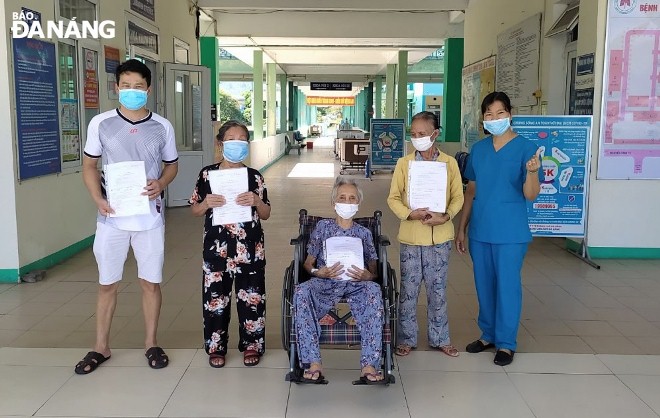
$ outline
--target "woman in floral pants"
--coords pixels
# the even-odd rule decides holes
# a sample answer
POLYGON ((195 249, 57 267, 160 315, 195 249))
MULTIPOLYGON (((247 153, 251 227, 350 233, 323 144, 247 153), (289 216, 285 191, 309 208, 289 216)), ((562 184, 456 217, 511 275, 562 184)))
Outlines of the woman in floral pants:
POLYGON ((247 157, 249 132, 245 126, 235 121, 229 121, 220 128, 217 138, 223 150, 223 160, 219 163, 208 166, 201 170, 190 202, 193 216, 205 216, 203 247, 203 285, 202 289, 205 349, 209 356, 210 367, 224 367, 227 350, 231 303, 232 285, 235 285, 239 326, 239 350, 244 353, 244 366, 255 366, 265 351, 265 260, 264 237, 261 221, 269 218, 271 211, 263 176, 257 171, 240 163, 247 157), (226 205, 225 196, 212 194, 208 175, 209 171, 247 167, 248 185, 249 190, 236 196, 236 204, 243 206, 252 206, 252 221, 223 225, 213 225, 213 208, 226 205))

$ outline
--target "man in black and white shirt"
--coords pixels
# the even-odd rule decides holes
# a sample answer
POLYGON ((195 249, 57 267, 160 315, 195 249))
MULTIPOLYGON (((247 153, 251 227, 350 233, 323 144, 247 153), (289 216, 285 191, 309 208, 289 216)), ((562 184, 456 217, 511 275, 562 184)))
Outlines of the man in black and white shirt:
POLYGON ((164 258, 164 212, 163 191, 176 176, 178 168, 178 160, 173 127, 169 121, 147 109, 146 105, 151 83, 151 71, 138 60, 131 59, 117 67, 116 76, 120 107, 95 116, 89 124, 83 162, 83 180, 98 208, 97 227, 94 244, 94 250, 99 272, 99 286, 96 315, 97 327, 95 347, 75 367, 76 374, 86 374, 93 371, 111 356, 109 334, 117 299, 117 291, 130 244, 137 260, 139 281, 142 289, 142 302, 145 324, 145 348, 149 366, 153 368, 162 368, 167 366, 169 358, 157 344, 156 336, 162 298, 160 287, 164 258), (143 194, 149 197, 150 213, 138 215, 112 217, 113 211, 108 202, 106 191, 105 169, 108 165, 130 161, 144 161, 147 183, 143 194), (102 161, 103 173, 98 173, 97 164, 99 157, 102 161))

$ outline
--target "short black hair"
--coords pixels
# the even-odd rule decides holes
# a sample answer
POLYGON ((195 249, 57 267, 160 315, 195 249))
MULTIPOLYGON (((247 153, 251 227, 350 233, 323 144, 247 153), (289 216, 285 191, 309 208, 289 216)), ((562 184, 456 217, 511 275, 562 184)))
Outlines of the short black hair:
POLYGON ((503 92, 499 92, 495 91, 485 96, 482 102, 481 107, 481 112, 483 117, 487 110, 494 102, 499 101, 502 103, 506 111, 510 113, 512 109, 511 102, 507 94, 503 92))
POLYGON ((439 129, 440 129, 440 126, 437 115, 435 113, 427 111, 423 111, 414 115, 411 121, 420 120, 431 122, 434 128, 434 130, 439 129))
POLYGON ((236 127, 242 128, 246 135, 248 142, 250 139, 249 131, 246 125, 235 120, 231 120, 226 122, 221 126, 217 135, 216 139, 221 142, 223 141, 227 131, 231 128, 236 127))
POLYGON ((149 68, 142 62, 136 59, 130 59, 118 65, 115 71, 116 83, 119 84, 120 79, 120 75, 127 72, 133 72, 138 73, 145 79, 147 83, 147 87, 150 87, 151 83, 151 72, 149 68))

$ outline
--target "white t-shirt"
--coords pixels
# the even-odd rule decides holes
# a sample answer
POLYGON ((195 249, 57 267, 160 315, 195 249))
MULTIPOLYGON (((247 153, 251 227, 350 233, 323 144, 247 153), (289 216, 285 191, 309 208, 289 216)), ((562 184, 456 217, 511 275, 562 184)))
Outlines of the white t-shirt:
MULTIPOLYGON (((160 179, 163 163, 170 164, 177 162, 178 158, 173 127, 169 121, 157 114, 150 112, 148 116, 138 121, 131 121, 123 116, 117 108, 97 115, 90 121, 84 153, 89 158, 101 158, 103 167, 110 164, 128 161, 144 161, 147 179, 160 179)), ((150 201, 151 213, 124 217, 108 217, 98 214, 98 221, 121 230, 136 231, 142 231, 155 228, 164 224, 164 204, 162 196, 150 201)), ((102 193, 106 199, 105 180, 105 170, 102 170, 102 193)))

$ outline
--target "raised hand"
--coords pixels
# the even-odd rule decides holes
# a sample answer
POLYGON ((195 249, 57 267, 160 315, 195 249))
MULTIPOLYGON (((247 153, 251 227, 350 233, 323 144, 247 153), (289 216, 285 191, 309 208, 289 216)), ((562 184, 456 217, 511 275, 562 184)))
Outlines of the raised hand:
POLYGON ((541 160, 540 156, 542 151, 540 147, 533 156, 527 161, 526 166, 526 170, 533 173, 538 171, 541 166, 541 160))

